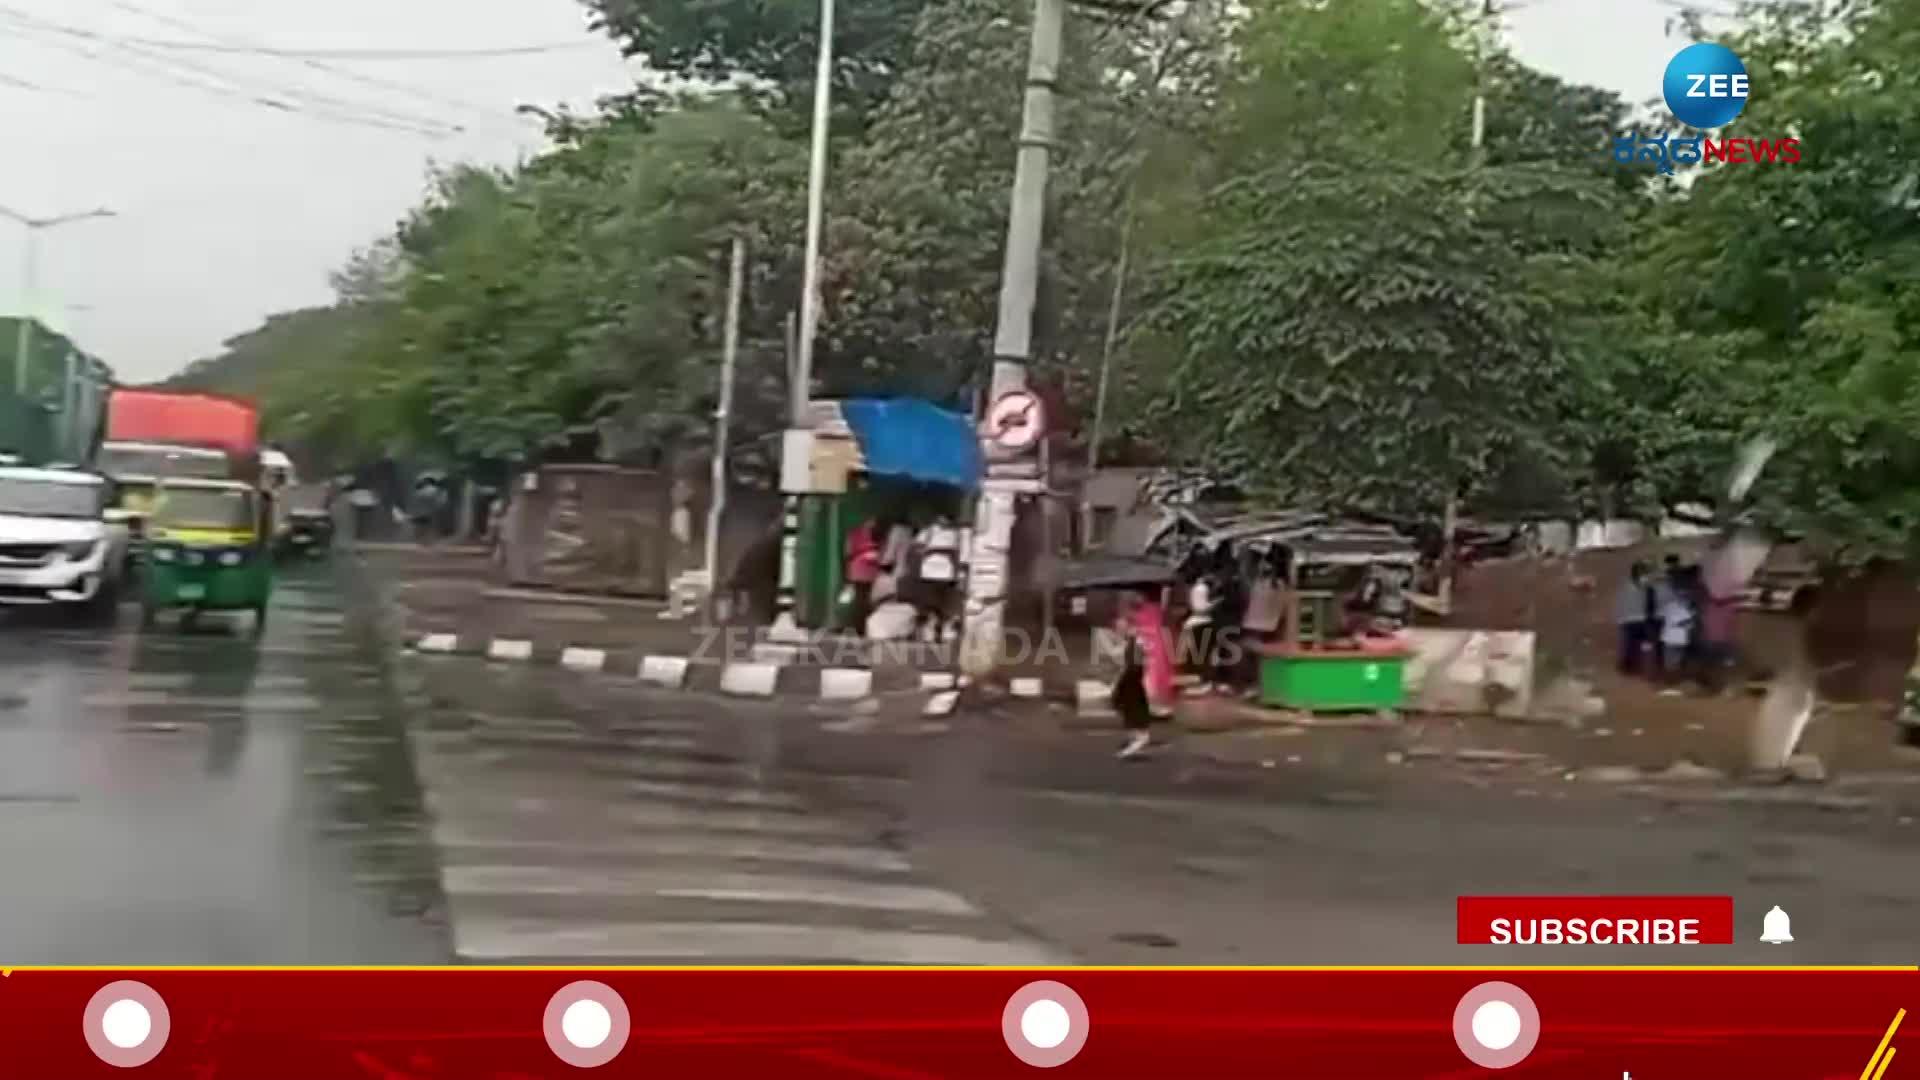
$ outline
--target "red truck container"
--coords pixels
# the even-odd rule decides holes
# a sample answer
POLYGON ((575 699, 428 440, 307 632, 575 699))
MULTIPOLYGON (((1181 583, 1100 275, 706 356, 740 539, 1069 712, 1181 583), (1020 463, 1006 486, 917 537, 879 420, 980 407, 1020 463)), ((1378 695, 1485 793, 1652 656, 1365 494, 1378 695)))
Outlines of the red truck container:
POLYGON ((237 458, 256 457, 259 450, 259 420, 257 408, 250 402, 208 394, 153 390, 117 389, 109 395, 105 440, 111 442, 151 443, 220 449, 237 458))

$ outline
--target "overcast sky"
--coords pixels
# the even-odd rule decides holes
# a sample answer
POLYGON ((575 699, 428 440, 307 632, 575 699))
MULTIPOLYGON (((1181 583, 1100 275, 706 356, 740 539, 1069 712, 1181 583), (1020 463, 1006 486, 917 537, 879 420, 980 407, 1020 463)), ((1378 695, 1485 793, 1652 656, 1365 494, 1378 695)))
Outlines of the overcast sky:
MULTIPOLYGON (((0 205, 37 218, 107 206, 120 215, 42 233, 39 308, 131 380, 156 379, 206 355, 271 312, 328 301, 328 274, 358 248, 380 238, 421 197, 432 164, 471 160, 508 165, 541 148, 539 126, 512 113, 520 103, 580 105, 631 85, 632 75, 611 43, 592 37, 576 0, 58 0, 0 0, 0 205), (303 59, 129 45, 128 39, 293 50, 470 50, 559 45, 554 51, 519 56, 437 60, 303 59), (261 105, 257 97, 298 106, 299 112, 261 105)), ((1665 63, 1680 43, 1664 32, 1672 9, 1658 0, 1515 0, 1506 23, 1522 56, 1561 77, 1611 87, 1637 101, 1656 94, 1665 63)), ((0 220, 0 311, 19 308, 23 230, 0 220)))

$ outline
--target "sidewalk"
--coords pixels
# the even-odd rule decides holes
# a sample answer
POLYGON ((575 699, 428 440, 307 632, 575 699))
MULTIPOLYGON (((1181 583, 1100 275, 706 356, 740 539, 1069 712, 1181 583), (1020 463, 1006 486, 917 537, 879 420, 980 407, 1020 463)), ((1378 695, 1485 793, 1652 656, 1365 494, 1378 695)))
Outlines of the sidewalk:
MULTIPOLYGON (((1746 728, 1760 698, 1741 689, 1715 698, 1663 696, 1650 685, 1602 679, 1596 687, 1608 701, 1604 715, 1536 722, 1428 715, 1313 717, 1265 709, 1241 698, 1188 697, 1174 724, 1183 751, 1228 764, 1271 770, 1311 764, 1366 772, 1412 768, 1447 771, 1474 786, 1504 785, 1552 799, 1556 788, 1594 785, 1666 798, 1678 790, 1712 798, 1827 800, 1829 809, 1853 809, 1863 785, 1920 795, 1920 752, 1902 747, 1895 726, 1873 709, 1823 705, 1803 737, 1801 751, 1816 758, 1792 785, 1761 795, 1746 774, 1746 728)), ((666 604, 502 587, 481 551, 385 545, 358 551, 381 580, 407 642, 416 652, 484 657, 500 663, 544 664, 632 679, 675 690, 788 699, 845 716, 847 732, 881 731, 897 719, 930 736, 946 729, 922 719, 951 717, 959 706, 949 654, 910 647, 874 647, 850 638, 829 638, 811 648, 773 645, 753 626, 712 629, 663 617, 666 604)), ((1084 633, 1070 638, 1044 663, 1032 654, 979 696, 982 715, 1037 733, 1078 740, 1119 739, 1119 725, 1106 706, 1106 672, 1088 663, 1093 646, 1084 633)))
MULTIPOLYGON (((419 653, 486 657, 495 661, 549 665, 640 679, 666 688, 848 702, 917 696, 914 706, 942 715, 953 710, 952 700, 934 701, 958 685, 952 662, 958 650, 908 643, 870 643, 848 636, 827 636, 810 645, 789 645, 768 641, 762 627, 743 624, 710 628, 696 617, 672 619, 666 603, 503 586, 483 551, 382 545, 358 547, 357 553, 379 580, 397 616, 404 642, 419 653)), ((1015 680, 1022 696, 1042 696, 1046 691, 1024 676, 1015 680)), ((1071 685, 1053 686, 1055 698, 1072 698, 1071 685)))

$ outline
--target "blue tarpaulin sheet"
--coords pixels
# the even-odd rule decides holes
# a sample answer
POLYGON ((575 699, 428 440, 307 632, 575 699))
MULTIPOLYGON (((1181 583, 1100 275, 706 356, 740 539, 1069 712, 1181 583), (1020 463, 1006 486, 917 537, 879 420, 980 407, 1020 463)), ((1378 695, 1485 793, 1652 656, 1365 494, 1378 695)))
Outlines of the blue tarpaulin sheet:
POLYGON ((976 427, 970 418, 916 399, 851 399, 840 402, 841 413, 855 436, 868 472, 948 485, 971 491, 978 487, 984 468, 976 427))

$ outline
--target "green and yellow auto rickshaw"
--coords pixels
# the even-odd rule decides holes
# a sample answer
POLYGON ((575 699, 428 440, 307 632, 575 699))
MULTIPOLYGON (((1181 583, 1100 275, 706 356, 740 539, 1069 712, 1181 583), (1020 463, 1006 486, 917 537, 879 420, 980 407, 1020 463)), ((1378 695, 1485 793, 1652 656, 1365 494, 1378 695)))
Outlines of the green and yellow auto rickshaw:
POLYGON ((270 497, 251 485, 233 481, 169 479, 156 486, 147 532, 147 556, 142 592, 142 626, 152 626, 161 611, 183 611, 189 622, 203 612, 252 611, 256 634, 265 628, 274 568, 270 543, 270 497))

